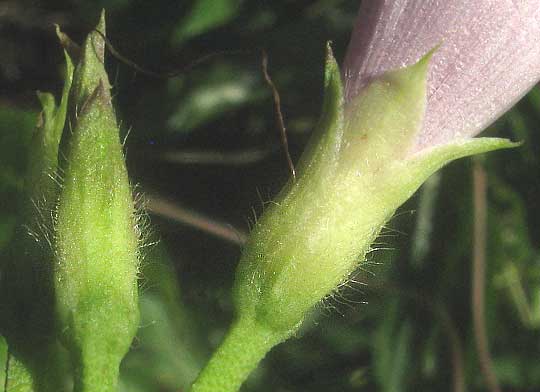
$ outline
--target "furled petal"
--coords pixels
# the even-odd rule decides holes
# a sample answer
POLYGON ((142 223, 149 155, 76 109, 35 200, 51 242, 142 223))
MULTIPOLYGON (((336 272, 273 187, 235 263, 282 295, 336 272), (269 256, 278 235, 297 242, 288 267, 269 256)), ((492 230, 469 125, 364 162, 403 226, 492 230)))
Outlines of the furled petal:
POLYGON ((432 57, 428 76, 428 99, 424 121, 413 150, 417 151, 423 148, 447 142, 457 138, 474 136, 483 130, 507 110, 529 90, 540 78, 540 0, 366 0, 362 3, 345 60, 344 69, 345 98, 348 103, 372 79, 387 71, 413 64, 424 54, 435 47, 441 45, 432 57))

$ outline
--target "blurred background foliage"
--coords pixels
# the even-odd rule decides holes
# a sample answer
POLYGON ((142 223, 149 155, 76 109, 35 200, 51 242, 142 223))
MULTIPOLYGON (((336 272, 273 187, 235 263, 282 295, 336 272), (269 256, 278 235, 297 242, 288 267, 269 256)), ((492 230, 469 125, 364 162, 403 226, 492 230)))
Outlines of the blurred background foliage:
MULTIPOLYGON (((322 99, 322 75, 325 41, 332 40, 337 59, 342 59, 358 4, 357 0, 188 0, 184 1, 162 0, 3 0, 0 7, 0 251, 12 241, 27 159, 27 146, 39 111, 35 90, 59 92, 62 85, 63 58, 51 24, 57 23, 77 42, 93 27, 103 6, 108 12, 108 37, 120 52, 137 64, 157 72, 185 71, 172 78, 151 78, 110 56, 107 61, 119 116, 126 139, 127 164, 136 190, 147 194, 151 226, 141 277, 141 324, 139 334, 123 364, 121 391, 160 392, 185 390, 225 332, 232 316, 230 290, 244 232, 289 176, 275 123, 272 96, 261 75, 261 48, 269 55, 269 70, 279 90, 293 159, 297 159, 318 117, 322 99)), ((297 337, 273 350, 243 389, 247 391, 299 392, 306 391, 458 391, 461 383, 469 391, 487 390, 481 374, 473 331, 471 301, 471 267, 473 214, 471 160, 455 162, 434 177, 396 215, 352 283, 325 301, 313 314, 297 337)), ((488 176, 488 228, 486 282, 486 326, 496 373, 504 391, 540 391, 540 97, 537 88, 487 132, 525 142, 519 149, 493 153, 480 160, 488 176)), ((5 344, 0 342, 0 360, 5 362, 5 344)))

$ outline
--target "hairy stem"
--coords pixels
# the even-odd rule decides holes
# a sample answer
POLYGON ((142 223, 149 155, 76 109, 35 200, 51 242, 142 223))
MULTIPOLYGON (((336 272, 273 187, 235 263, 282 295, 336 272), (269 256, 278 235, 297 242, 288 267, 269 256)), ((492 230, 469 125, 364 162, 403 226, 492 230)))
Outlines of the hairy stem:
POLYGON ((192 386, 190 392, 236 392, 266 354, 271 348, 288 337, 265 328, 253 320, 246 318, 241 318, 234 322, 225 338, 213 355, 192 386))

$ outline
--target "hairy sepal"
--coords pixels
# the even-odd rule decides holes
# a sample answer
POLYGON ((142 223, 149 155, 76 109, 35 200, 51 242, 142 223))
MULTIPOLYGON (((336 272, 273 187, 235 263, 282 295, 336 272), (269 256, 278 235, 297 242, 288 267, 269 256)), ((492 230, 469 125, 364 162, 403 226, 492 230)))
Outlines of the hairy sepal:
POLYGON ((285 338, 294 332, 310 309, 339 286, 362 261, 379 232, 398 207, 409 198, 432 173, 453 159, 495 149, 515 146, 510 142, 499 139, 471 139, 433 148, 413 155, 409 153, 422 121, 426 105, 426 77, 431 52, 413 66, 391 72, 373 81, 355 100, 344 107, 339 70, 329 50, 326 64, 325 99, 319 127, 301 160, 296 181, 291 180, 263 215, 255 227, 244 250, 237 273, 234 293, 238 316, 255 318, 258 323, 281 333, 285 338))
MULTIPOLYGON (((80 50, 68 50, 69 54, 74 57, 73 62, 77 61, 77 66, 75 70, 70 100, 70 109, 72 120, 76 120, 76 116, 82 111, 85 104, 96 88, 101 82, 104 86, 105 94, 109 94, 111 86, 106 72, 104 68, 105 46, 105 42, 103 38, 106 32, 105 17, 105 12, 102 11, 98 24, 94 30, 88 34, 80 50)), ((68 49, 74 46, 66 44, 68 49)), ((61 42, 72 42, 65 39, 61 42)))
MULTIPOLYGON (((137 299, 138 243, 133 200, 119 136, 119 130, 111 101, 110 86, 103 64, 104 37, 92 31, 81 49, 80 63, 76 67, 71 95, 72 103, 70 107, 73 130, 64 146, 66 156, 64 181, 57 210, 56 240, 55 287, 60 337, 72 354, 75 372, 75 391, 116 391, 119 364, 129 347, 137 329, 139 318, 137 299)), ((103 14, 97 29, 103 32, 105 28, 103 14)))
POLYGON ((4 334, 9 348, 9 360, 4 367, 6 381, 0 385, 5 386, 7 392, 14 390, 29 391, 62 391, 66 358, 56 341, 53 283, 53 258, 52 239, 53 213, 59 190, 59 182, 57 173, 59 144, 65 124, 68 100, 73 74, 73 66, 67 54, 64 81, 61 99, 58 104, 51 93, 37 92, 42 109, 29 147, 27 168, 25 178, 25 193, 20 206, 20 215, 15 238, 7 255, 0 264, 0 334, 4 334))
POLYGON ((57 176, 59 146, 66 120, 69 93, 72 83, 74 68, 70 57, 64 52, 66 64, 64 80, 64 85, 60 102, 56 104, 54 96, 50 93, 42 92, 37 93, 42 108, 30 147, 27 174, 25 181, 26 190, 30 200, 42 202, 41 208, 50 211, 56 202, 56 196, 58 191, 57 176))

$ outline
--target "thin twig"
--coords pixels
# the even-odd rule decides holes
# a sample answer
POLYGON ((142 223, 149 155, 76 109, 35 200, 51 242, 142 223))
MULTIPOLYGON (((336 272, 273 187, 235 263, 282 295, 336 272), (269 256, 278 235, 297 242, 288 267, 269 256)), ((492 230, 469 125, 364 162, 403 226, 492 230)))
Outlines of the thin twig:
POLYGON ((150 149, 145 149, 137 150, 135 153, 141 156, 142 159, 152 159, 175 164, 219 165, 226 166, 237 166, 250 165, 262 161, 274 152, 277 148, 270 146, 266 148, 253 148, 228 152, 208 150, 186 150, 182 149, 176 150, 154 151, 150 149))
POLYGON ((293 180, 296 180, 296 173, 295 168, 290 155, 289 150, 287 135, 283 115, 281 109, 281 103, 280 96, 275 85, 272 80, 268 72, 268 57, 266 51, 262 50, 262 71, 266 82, 269 86, 272 91, 275 108, 276 120, 280 129, 282 143, 287 161, 293 180))
POLYGON ((198 229, 215 236, 236 244, 242 245, 246 242, 247 234, 240 230, 233 227, 226 223, 220 222, 204 215, 185 208, 155 195, 146 195, 146 201, 145 205, 149 212, 187 225, 198 229))
POLYGON ((452 354, 453 392, 466 392, 465 382, 464 361, 464 356, 461 341, 455 325, 449 313, 442 306, 436 310, 443 321, 443 328, 446 330, 448 337, 452 354))
POLYGON ((472 275, 472 296, 471 300, 472 306, 473 325, 476 347, 481 371, 489 389, 492 392, 501 392, 493 366, 492 360, 490 354, 485 322, 485 301, 484 297, 485 283, 486 236, 487 228, 487 183, 485 170, 479 162, 475 161, 473 169, 474 216, 474 237, 473 252, 472 275))
POLYGON ((167 79, 175 77, 180 75, 186 73, 197 66, 217 57, 225 55, 250 53, 250 51, 242 50, 236 50, 218 51, 202 56, 185 66, 174 70, 164 71, 154 71, 139 65, 122 54, 115 48, 111 42, 100 30, 94 29, 103 39, 108 50, 115 58, 140 73, 154 78, 167 79))

